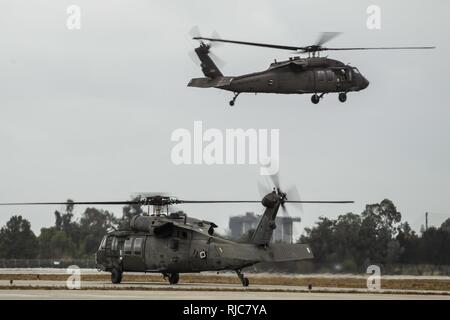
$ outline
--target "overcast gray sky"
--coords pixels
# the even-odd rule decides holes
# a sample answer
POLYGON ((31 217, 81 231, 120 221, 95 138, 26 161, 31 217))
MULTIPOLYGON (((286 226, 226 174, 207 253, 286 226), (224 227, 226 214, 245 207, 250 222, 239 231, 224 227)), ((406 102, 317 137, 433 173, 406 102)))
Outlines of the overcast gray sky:
MULTIPOLYGON (((449 43, 448 39, 450 3, 444 0, 424 1, 162 1, 127 0, 89 1, 85 0, 57 1, 2 0, 0 4, 0 202, 19 201, 63 201, 69 197, 79 201, 128 199, 131 193, 142 191, 167 191, 184 199, 259 199, 256 181, 260 179, 258 166, 174 166, 170 160, 171 143, 170 135, 177 127, 192 130, 194 120, 203 120, 205 128, 280 128, 280 174, 283 185, 297 184, 303 199, 356 200, 354 205, 305 205, 302 212, 291 210, 291 215, 300 215, 303 221, 298 230, 312 225, 321 214, 331 217, 351 211, 359 214, 367 204, 390 198, 416 230, 424 223, 424 212, 429 211, 432 224, 440 224, 450 213, 450 170, 449 43), (223 38, 294 45, 311 45, 321 31, 340 31, 345 33, 330 43, 334 46, 373 46, 436 45, 435 51, 409 51, 333 52, 331 56, 356 66, 370 81, 370 87, 361 93, 349 94, 347 103, 341 104, 335 95, 329 95, 318 105, 311 105, 309 95, 241 95, 233 109, 227 106, 232 93, 211 89, 205 90, 185 87, 190 78, 202 76, 200 69, 190 59, 188 53, 197 45, 187 34, 195 24, 208 36, 216 29, 223 38), (71 3, 81 7, 81 30, 70 31, 66 28, 67 8, 71 3), (381 30, 368 30, 366 8, 372 4, 381 6, 381 30)), ((221 71, 228 76, 266 69, 274 58, 285 59, 290 53, 269 49, 224 44, 214 52, 227 62, 221 71)), ((216 221, 222 229, 227 227, 229 215, 262 210, 261 205, 184 206, 189 215, 216 221)), ((0 207, 0 226, 13 214, 22 214, 30 220, 35 231, 54 222, 53 211, 59 207, 0 207)), ((108 208, 120 216, 122 208, 108 208)), ((76 210, 78 218, 84 208, 79 206, 76 210)))

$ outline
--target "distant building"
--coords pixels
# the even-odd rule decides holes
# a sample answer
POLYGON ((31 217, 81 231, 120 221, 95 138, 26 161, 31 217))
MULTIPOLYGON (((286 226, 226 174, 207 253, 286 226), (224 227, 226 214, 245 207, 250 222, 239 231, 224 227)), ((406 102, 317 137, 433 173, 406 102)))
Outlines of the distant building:
MULTIPOLYGON (((248 212, 244 215, 230 217, 229 222, 230 237, 234 239, 238 239, 247 234, 249 230, 255 230, 259 222, 261 215, 256 215, 252 212, 248 212)), ((302 221, 299 217, 277 216, 276 221, 276 228, 273 233, 272 242, 276 242, 293 243, 293 223, 302 221)))

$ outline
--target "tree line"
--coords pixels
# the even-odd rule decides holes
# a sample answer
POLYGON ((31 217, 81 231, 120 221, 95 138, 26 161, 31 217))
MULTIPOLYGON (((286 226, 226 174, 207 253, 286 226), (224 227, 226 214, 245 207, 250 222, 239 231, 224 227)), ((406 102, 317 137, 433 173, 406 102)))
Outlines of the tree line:
MULTIPOLYGON (((314 254, 314 262, 320 264, 340 263, 346 271, 355 271, 371 264, 419 264, 450 265, 450 217, 439 227, 431 227, 426 230, 421 230, 420 235, 413 231, 407 221, 403 222, 401 214, 390 200, 386 199, 378 204, 369 204, 361 214, 347 213, 332 219, 321 217, 312 228, 307 228, 298 241, 309 244, 314 254)), ((108 211, 88 207, 78 220, 74 220, 73 207, 69 200, 64 212, 54 211, 55 221, 53 226, 41 229, 37 237, 31 229, 30 222, 19 215, 12 216, 8 222, 0 230, 0 258, 9 259, 92 258, 108 229, 119 224, 120 220, 108 211)), ((128 219, 137 214, 143 214, 140 205, 124 206, 122 219, 128 219)))
MULTIPOLYGON (((120 220, 111 213, 107 211, 94 208, 87 208, 82 214, 79 220, 75 220, 73 212, 74 206, 71 200, 68 200, 68 204, 65 209, 66 212, 54 211, 55 220, 54 225, 50 227, 41 229, 38 237, 32 232, 30 222, 19 215, 12 216, 8 222, 0 230, 0 258, 7 259, 32 259, 36 258, 45 259, 55 259, 91 258, 97 250, 102 238, 107 232, 109 228, 117 226, 120 220)), ((140 206, 125 206, 123 209, 123 218, 128 219, 133 215, 142 213, 140 206)))
POLYGON ((440 227, 430 227, 426 231, 423 227, 419 235, 412 230, 408 222, 402 222, 401 215, 391 200, 385 199, 381 203, 368 205, 361 214, 347 213, 339 216, 335 219, 330 219, 323 217, 311 228, 305 228, 305 232, 298 241, 309 244, 315 256, 315 263, 322 264, 340 263, 343 269, 350 271, 362 270, 362 268, 372 264, 383 265, 415 265, 420 264, 443 265, 450 265, 450 218, 443 222, 440 227))

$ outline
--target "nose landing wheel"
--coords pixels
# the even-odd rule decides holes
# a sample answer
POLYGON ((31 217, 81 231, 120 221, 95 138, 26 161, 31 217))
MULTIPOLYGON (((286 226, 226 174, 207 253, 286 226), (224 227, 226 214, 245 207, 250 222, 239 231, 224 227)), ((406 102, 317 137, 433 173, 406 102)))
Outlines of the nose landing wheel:
POLYGON ((346 102, 347 98, 347 94, 345 93, 339 93, 338 100, 339 98, 339 101, 343 103, 346 102))
POLYGON ((165 279, 167 278, 169 282, 169 284, 173 285, 178 283, 179 281, 179 273, 170 273, 168 274, 163 274, 163 275, 165 279))
POLYGON ((311 96, 311 102, 314 104, 318 104, 320 101, 320 97, 316 94, 315 94, 311 96))
POLYGON ((116 267, 114 267, 111 271, 111 282, 114 284, 119 284, 122 280, 122 274, 123 274, 122 270, 116 267))

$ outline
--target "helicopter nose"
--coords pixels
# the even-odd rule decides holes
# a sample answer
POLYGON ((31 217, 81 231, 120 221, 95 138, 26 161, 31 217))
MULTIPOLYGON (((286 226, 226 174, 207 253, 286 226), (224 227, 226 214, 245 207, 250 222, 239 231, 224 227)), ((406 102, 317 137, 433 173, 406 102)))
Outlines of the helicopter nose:
POLYGON ((361 87, 362 89, 366 89, 369 85, 370 82, 363 76, 362 75, 361 87))

